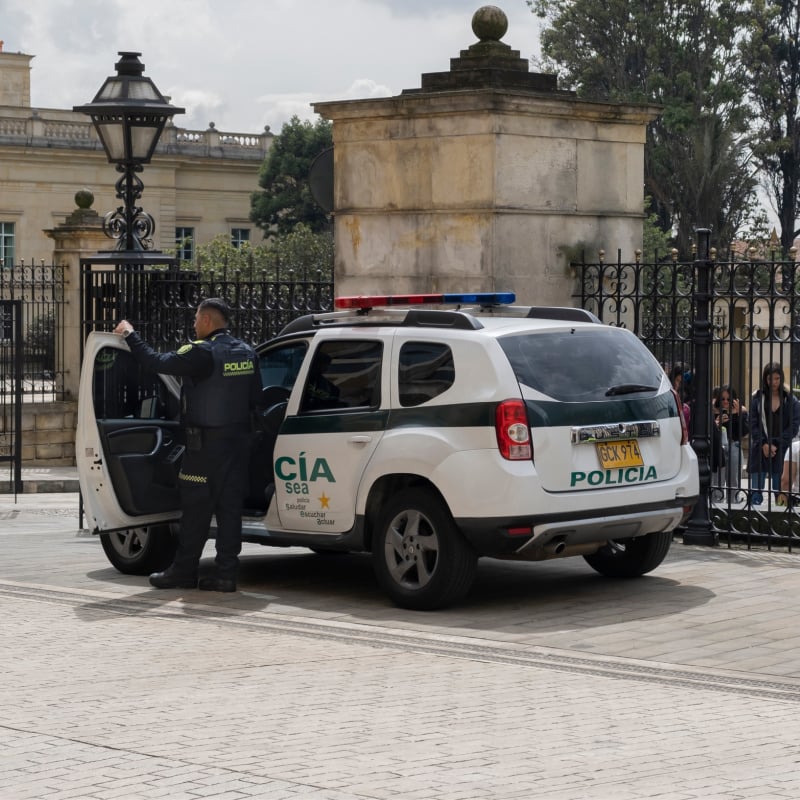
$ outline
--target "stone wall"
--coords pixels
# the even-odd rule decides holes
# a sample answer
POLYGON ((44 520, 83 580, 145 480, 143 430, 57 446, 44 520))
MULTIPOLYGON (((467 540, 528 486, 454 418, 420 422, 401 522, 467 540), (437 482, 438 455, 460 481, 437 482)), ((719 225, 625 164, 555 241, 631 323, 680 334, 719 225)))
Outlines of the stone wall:
MULTIPOLYGON (((75 429, 77 417, 77 402, 73 401, 26 403, 22 411, 22 430, 17 434, 22 436, 22 459, 24 465, 49 466, 72 466, 75 462, 75 429)), ((13 424, 13 411, 9 405, 5 405, 0 416, 0 427, 3 432, 11 431, 13 424)))

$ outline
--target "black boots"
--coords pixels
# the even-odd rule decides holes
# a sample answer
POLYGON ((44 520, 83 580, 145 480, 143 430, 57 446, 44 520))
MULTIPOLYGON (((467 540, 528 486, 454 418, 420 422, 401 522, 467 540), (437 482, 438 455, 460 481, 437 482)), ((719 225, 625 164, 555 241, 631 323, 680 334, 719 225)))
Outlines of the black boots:
POLYGON ((170 567, 163 571, 154 573, 149 576, 149 581, 152 586, 159 589, 172 589, 176 588, 189 589, 193 589, 197 588, 197 577, 178 573, 170 567))

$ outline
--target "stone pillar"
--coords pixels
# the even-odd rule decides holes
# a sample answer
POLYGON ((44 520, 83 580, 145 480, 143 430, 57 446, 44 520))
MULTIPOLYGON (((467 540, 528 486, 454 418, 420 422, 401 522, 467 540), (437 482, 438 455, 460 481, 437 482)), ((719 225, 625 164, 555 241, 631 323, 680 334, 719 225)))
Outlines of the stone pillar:
POLYGON ((574 305, 569 262, 583 250, 592 258, 600 248, 632 254, 641 245, 643 212, 643 155, 647 123, 656 116, 657 108, 579 101, 572 92, 558 90, 554 76, 528 72, 528 63, 501 41, 508 23, 501 10, 487 5, 476 12, 471 25, 479 40, 451 62, 450 72, 422 74, 421 88, 383 99, 314 103, 314 110, 333 121, 334 178, 335 274, 337 294, 513 290, 524 304, 574 305))
POLYGON ((64 222, 53 229, 44 231, 54 242, 53 263, 65 266, 65 279, 63 313, 65 388, 69 397, 77 398, 80 374, 80 353, 82 338, 82 297, 80 281, 80 258, 96 255, 100 249, 109 249, 110 240, 102 231, 102 218, 91 206, 94 198, 91 192, 85 189, 76 193, 75 200, 78 208, 68 216, 64 222))
POLYGON ((7 106, 17 108, 30 108, 30 76, 32 56, 20 53, 12 53, 2 52, 2 46, 0 43, 0 106, 7 106))

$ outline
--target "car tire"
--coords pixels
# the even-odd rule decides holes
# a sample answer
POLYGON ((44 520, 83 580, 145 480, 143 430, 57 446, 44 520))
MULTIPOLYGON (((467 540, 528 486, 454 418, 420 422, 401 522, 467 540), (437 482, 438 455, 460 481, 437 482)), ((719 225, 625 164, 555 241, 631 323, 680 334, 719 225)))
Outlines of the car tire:
POLYGON ((457 528, 448 510, 436 494, 426 489, 409 489, 400 492, 388 502, 380 517, 373 538, 372 556, 374 569, 379 585, 398 606, 418 610, 433 610, 450 604, 465 596, 473 583, 477 564, 477 555, 457 528))
POLYGON ((651 571, 661 564, 668 553, 674 534, 670 531, 650 534, 638 537, 612 541, 593 554, 584 556, 585 561, 594 569, 601 574, 609 577, 622 578, 638 577, 651 571))
POLYGON ((101 545, 111 564, 121 573, 133 575, 144 575, 163 570, 171 564, 175 555, 176 539, 171 530, 171 526, 162 524, 109 533, 100 534, 101 545))

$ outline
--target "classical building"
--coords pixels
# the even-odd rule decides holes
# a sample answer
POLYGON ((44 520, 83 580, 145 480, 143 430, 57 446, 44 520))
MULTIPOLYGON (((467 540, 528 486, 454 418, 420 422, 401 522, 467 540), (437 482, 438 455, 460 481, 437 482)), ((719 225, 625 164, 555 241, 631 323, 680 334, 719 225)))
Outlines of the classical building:
MULTIPOLYGON (((87 187, 95 196, 94 207, 101 215, 120 206, 114 187, 119 175, 108 161, 92 125, 87 116, 68 110, 31 108, 31 55, 3 52, 0 43, 0 258, 5 264, 53 259, 53 241, 43 232, 54 228, 75 210, 75 192, 87 187)), ((192 259, 195 243, 206 243, 219 234, 229 235, 235 243, 261 237, 249 218, 251 193, 258 190, 258 173, 273 138, 268 129, 260 134, 223 133, 211 123, 206 131, 185 130, 171 123, 166 127, 152 161, 142 172, 144 187, 141 205, 156 221, 154 246, 162 251, 181 245, 183 258, 192 259)), ((114 249, 111 239, 106 249, 114 249)))

